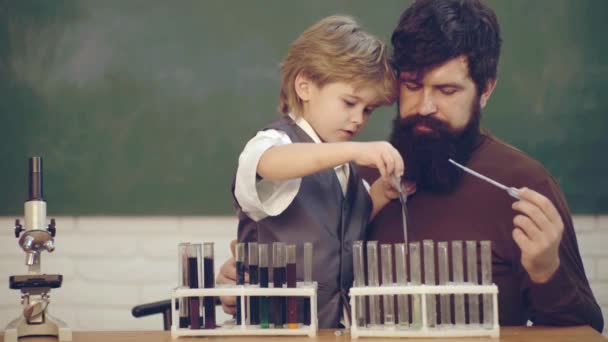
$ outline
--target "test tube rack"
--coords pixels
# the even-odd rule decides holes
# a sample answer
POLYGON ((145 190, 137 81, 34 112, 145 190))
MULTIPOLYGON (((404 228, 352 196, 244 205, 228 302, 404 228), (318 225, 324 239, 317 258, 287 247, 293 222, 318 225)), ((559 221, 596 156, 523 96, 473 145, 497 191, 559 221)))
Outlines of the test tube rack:
POLYGON ((447 285, 399 285, 354 287, 350 289, 351 317, 351 337, 355 339, 359 337, 451 337, 480 336, 499 337, 498 308, 497 298, 498 290, 496 285, 449 284, 447 285), (453 324, 438 324, 434 327, 429 327, 427 320, 427 295, 442 295, 464 294, 492 294, 493 306, 493 322, 490 327, 480 324, 467 324, 463 326, 457 326, 453 324), (415 327, 410 326, 403 328, 397 325, 392 326, 380 325, 364 327, 358 326, 355 314, 357 310, 357 297, 375 296, 377 295, 419 295, 421 299, 421 314, 422 322, 421 326, 415 327))
POLYGON ((309 283, 298 282, 296 288, 273 288, 271 283, 267 289, 256 286, 246 285, 232 285, 220 286, 213 288, 198 288, 194 289, 179 287, 172 290, 171 299, 172 317, 171 334, 172 338, 188 336, 291 336, 302 335, 312 337, 317 335, 318 328, 317 307, 317 282, 309 283), (261 328, 260 326, 247 324, 246 315, 246 310, 241 310, 241 325, 222 325, 212 329, 199 329, 179 328, 179 313, 176 307, 176 301, 181 298, 196 297, 204 297, 206 296, 218 297, 221 296, 236 296, 240 301, 242 309, 246 307, 247 297, 306 297, 310 298, 310 325, 304 325, 300 324, 299 328, 261 328))

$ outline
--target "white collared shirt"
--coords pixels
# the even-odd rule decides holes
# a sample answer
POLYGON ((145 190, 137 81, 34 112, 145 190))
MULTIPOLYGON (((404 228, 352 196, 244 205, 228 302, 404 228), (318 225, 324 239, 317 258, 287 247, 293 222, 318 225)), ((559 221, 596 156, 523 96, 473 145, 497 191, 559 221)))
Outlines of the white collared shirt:
MULTIPOLYGON (((302 178, 295 178, 287 180, 275 181, 257 178, 257 165, 263 153, 271 147, 293 143, 285 132, 273 129, 259 131, 246 145, 239 157, 235 183, 235 197, 243 211, 253 220, 257 222, 269 216, 276 216, 282 213, 291 203, 299 191, 302 178)), ((290 116, 301 129, 316 143, 323 143, 319 137, 307 121, 301 117, 296 118, 290 114, 290 116)), ((347 163, 334 167, 344 195, 346 194, 349 175, 349 165, 347 163)))

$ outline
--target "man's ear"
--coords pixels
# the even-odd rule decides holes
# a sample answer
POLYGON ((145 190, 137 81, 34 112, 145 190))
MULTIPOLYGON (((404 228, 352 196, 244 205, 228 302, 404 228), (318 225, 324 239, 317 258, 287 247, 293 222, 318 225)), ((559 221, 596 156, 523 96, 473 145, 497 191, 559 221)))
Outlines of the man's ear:
POLYGON ((294 83, 294 87, 297 95, 301 101, 309 101, 311 93, 313 84, 311 80, 301 72, 297 74, 294 83))
POLYGON ((485 91, 481 94, 480 99, 480 107, 483 109, 486 105, 497 83, 497 79, 489 79, 487 83, 485 89, 485 91))

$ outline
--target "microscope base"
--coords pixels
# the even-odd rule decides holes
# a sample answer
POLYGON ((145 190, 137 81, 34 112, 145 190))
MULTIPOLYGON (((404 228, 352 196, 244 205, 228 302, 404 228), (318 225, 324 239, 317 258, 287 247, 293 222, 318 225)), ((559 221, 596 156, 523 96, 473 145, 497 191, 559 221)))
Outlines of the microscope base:
POLYGON ((68 327, 66 323, 56 318, 51 317, 47 312, 45 315, 45 322, 40 324, 27 324, 26 319, 22 316, 14 320, 8 324, 4 332, 4 342, 17 342, 19 338, 35 336, 57 336, 59 341, 72 341, 72 330, 68 327))

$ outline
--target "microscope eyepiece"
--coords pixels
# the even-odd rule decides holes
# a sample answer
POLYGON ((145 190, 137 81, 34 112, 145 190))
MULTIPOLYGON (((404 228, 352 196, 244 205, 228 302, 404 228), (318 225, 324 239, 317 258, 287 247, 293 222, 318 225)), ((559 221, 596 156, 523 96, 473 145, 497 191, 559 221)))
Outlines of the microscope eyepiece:
POLYGON ((29 159, 29 175, 28 179, 29 187, 28 201, 35 200, 43 200, 43 191, 42 168, 42 158, 38 156, 34 156, 29 159))

